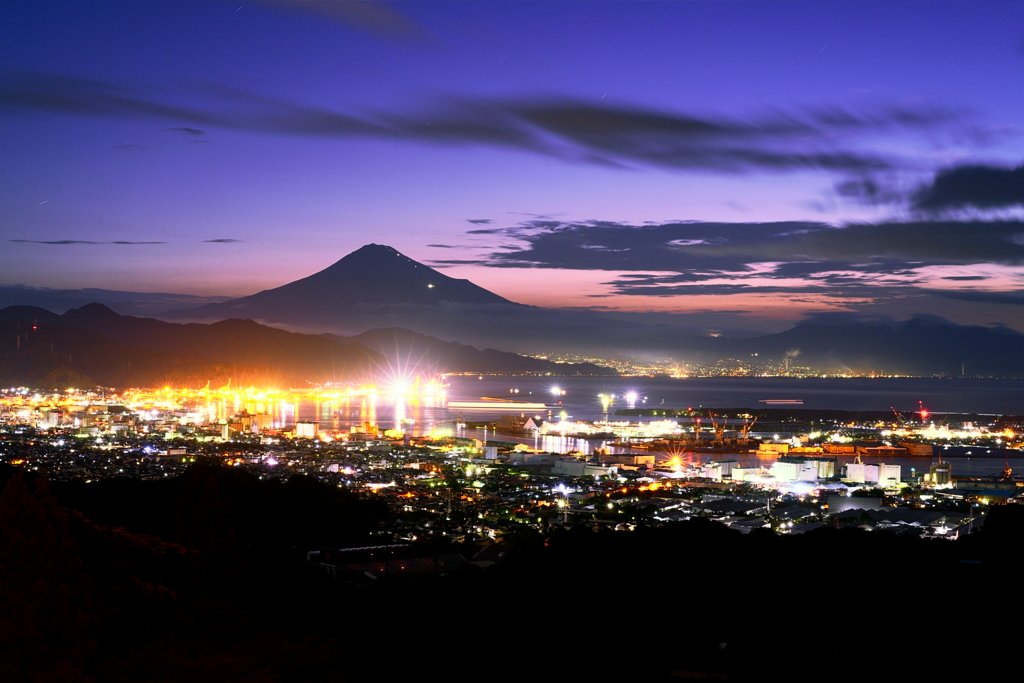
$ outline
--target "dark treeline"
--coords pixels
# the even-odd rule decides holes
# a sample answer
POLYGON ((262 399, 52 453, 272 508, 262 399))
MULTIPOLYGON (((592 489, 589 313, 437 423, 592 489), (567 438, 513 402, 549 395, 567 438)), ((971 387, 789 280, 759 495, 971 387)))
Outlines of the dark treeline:
MULTIPOLYGON (((1013 635, 1012 575, 1021 538, 1018 509, 996 508, 982 531, 956 542, 928 541, 881 532, 828 528, 795 537, 755 531, 746 536, 704 519, 626 531, 527 529, 516 535, 509 559, 484 571, 471 565, 450 575, 379 580, 367 588, 331 578, 301 560, 310 548, 388 542, 374 533, 390 515, 381 503, 299 475, 284 483, 201 462, 175 480, 151 482, 128 480, 53 484, 4 466, 0 514, 0 650, 0 679, 7 681, 230 681, 388 680, 421 675, 492 679, 669 680, 673 671, 728 674, 730 680, 841 680, 866 667, 889 677, 983 671, 1004 654, 1013 635)), ((439 543, 423 552, 453 551, 439 543)))

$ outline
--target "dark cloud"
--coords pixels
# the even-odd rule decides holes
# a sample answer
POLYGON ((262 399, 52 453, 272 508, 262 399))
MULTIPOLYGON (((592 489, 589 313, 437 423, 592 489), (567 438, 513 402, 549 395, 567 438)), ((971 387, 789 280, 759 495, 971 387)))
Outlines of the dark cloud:
POLYGON ((475 235, 482 234, 492 234, 501 233, 503 229, 495 228, 493 229, 480 229, 467 231, 466 235, 467 234, 475 235))
POLYGON ((880 156, 866 148, 867 138, 898 131, 900 135, 953 124, 958 118, 944 111, 895 109, 860 114, 839 110, 809 110, 793 115, 767 113, 744 120, 718 116, 701 116, 630 106, 558 98, 513 100, 457 99, 428 111, 379 113, 359 115, 294 104, 222 86, 207 86, 189 91, 188 105, 165 103, 158 97, 122 86, 46 74, 6 71, 0 74, 0 108, 122 118, 156 118, 191 124, 174 130, 199 130, 199 126, 284 135, 330 137, 370 137, 441 144, 480 145, 515 149, 581 163, 626 166, 652 166, 682 170, 699 170, 734 173, 755 170, 786 171, 809 169, 862 174, 908 165, 904 160, 880 156))
MULTIPOLYGON (((50 241, 44 240, 12 239, 8 242, 56 245, 73 245, 77 244, 100 245, 108 244, 119 245, 145 245, 168 244, 168 242, 162 241, 126 241, 122 240, 112 241, 63 240, 54 240, 50 241)), ((243 241, 238 239, 226 238, 204 240, 203 243, 237 243, 243 241)))
POLYGON ((929 211, 970 208, 983 209, 994 209, 1024 205, 1024 165, 1014 168, 977 165, 965 165, 943 170, 937 173, 932 184, 921 189, 914 197, 914 207, 920 210, 929 211))
POLYGON ((479 265, 482 263, 478 260, 466 259, 447 259, 445 260, 434 260, 430 261, 432 267, 438 268, 442 268, 457 265, 479 265))
POLYGON ((841 197, 854 200, 862 204, 875 206, 896 203, 905 200, 904 194, 887 187, 874 178, 867 177, 846 180, 836 183, 835 188, 836 193, 841 197))
POLYGON ((610 286, 613 292, 621 295, 669 297, 703 295, 768 294, 785 294, 792 301, 799 301, 799 295, 812 295, 836 298, 868 298, 873 299, 905 295, 915 283, 911 281, 901 281, 888 284, 884 281, 868 283, 860 282, 854 277, 830 277, 824 274, 798 284, 770 275, 762 281, 745 281, 743 273, 721 273, 713 278, 694 278, 687 274, 662 276, 650 275, 643 278, 628 279, 624 276, 603 284, 610 286))
POLYGON ((986 291, 964 290, 943 290, 935 292, 935 295, 943 298, 980 303, 1006 304, 1019 306, 1024 304, 1024 291, 1006 292, 986 291))
POLYGON ((455 245, 437 244, 428 244, 427 247, 436 248, 446 248, 444 249, 459 248, 455 245))
POLYGON ((69 114, 116 117, 150 117, 216 125, 220 119, 217 115, 186 107, 164 104, 147 99, 131 89, 97 81, 40 73, 33 73, 4 70, 0 75, 0 107, 18 110, 38 110, 69 114))
MULTIPOLYGON (((743 223, 680 222, 634 225, 603 221, 568 222, 546 220, 526 222, 496 231, 518 243, 502 246, 477 262, 490 267, 543 268, 618 271, 615 280, 604 283, 620 294, 663 296, 690 294, 780 293, 871 298, 903 296, 914 291, 923 292, 929 287, 921 267, 985 264, 1024 265, 1024 221, 922 221, 851 224, 839 227, 817 222, 743 223)), ((985 280, 985 275, 950 275, 949 280, 985 280)))
POLYGON ((202 137, 207 135, 205 131, 199 129, 188 127, 174 127, 166 129, 169 132, 178 132, 191 137, 202 137))
POLYGON ((948 265, 981 263, 1024 264, 1024 221, 919 221, 851 224, 840 227, 816 222, 741 223, 681 222, 639 226, 600 221, 574 222, 531 221, 501 230, 504 235, 520 240, 516 250, 497 251, 488 256, 487 265, 499 267, 538 267, 634 271, 701 272, 752 271, 751 264, 770 262, 783 265, 783 276, 798 276, 844 268, 867 273, 898 273, 924 265, 948 265))
POLYGON ((477 225, 483 225, 492 223, 492 219, 466 219, 469 223, 477 225))
POLYGON ((79 244, 98 245, 105 244, 128 245, 142 245, 167 244, 167 242, 157 241, 115 241, 105 242, 78 240, 55 240, 51 241, 18 239, 12 239, 8 242, 54 245, 70 245, 79 244))
POLYGON ((98 244, 98 242, 89 241, 73 240, 42 241, 21 239, 12 239, 8 242, 21 243, 32 243, 39 244, 60 245, 83 244, 98 244))

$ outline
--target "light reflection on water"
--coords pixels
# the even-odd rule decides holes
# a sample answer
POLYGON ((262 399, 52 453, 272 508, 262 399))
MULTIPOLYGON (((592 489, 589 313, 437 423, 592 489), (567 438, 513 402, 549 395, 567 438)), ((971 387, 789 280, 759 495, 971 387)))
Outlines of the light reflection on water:
POLYGON ((403 420, 412 419, 415 434, 428 431, 435 424, 448 419, 444 398, 411 398, 368 395, 368 396, 329 398, 325 399, 302 397, 296 400, 264 401, 233 400, 208 401, 200 410, 205 420, 218 423, 244 411, 254 415, 261 414, 269 415, 269 428, 290 428, 298 421, 314 421, 320 423, 321 429, 331 431, 345 430, 366 422, 376 424, 385 429, 401 429, 403 420))
MULTIPOLYGON (((890 404, 904 410, 922 397, 934 412, 1024 413, 1024 380, 859 379, 713 378, 686 379, 595 377, 498 377, 448 376, 448 389, 439 396, 417 397, 395 396, 382 393, 332 398, 297 396, 289 400, 212 400, 199 408, 205 419, 218 422, 244 410, 252 414, 268 414, 271 428, 289 428, 297 421, 317 421, 324 430, 345 431, 366 421, 387 429, 400 429, 415 435, 425 434, 440 423, 453 423, 460 415, 469 422, 493 421, 508 413, 557 419, 559 411, 566 411, 570 419, 596 421, 605 418, 598 394, 618 395, 607 416, 613 420, 649 421, 663 418, 627 418, 614 416, 614 410, 628 405, 620 398, 628 391, 638 391, 637 407, 758 407, 762 398, 803 398, 802 408, 849 410, 887 410, 890 404), (478 401, 484 396, 551 403, 549 410, 516 411, 514 404, 495 410, 448 409, 447 401, 478 401), (550 390, 557 385, 566 393, 555 398, 550 390)), ((607 441, 556 436, 513 436, 485 430, 460 430, 457 435, 475 439, 521 443, 542 451, 559 453, 578 452, 591 456, 596 449, 611 448, 607 441)), ((996 473, 1004 467, 1000 459, 955 458, 954 473, 981 476, 996 473)), ((682 456, 686 464, 702 464, 712 459, 733 459, 746 466, 771 464, 775 459, 754 454, 690 454, 682 456)), ((937 458, 862 458, 866 462, 900 464, 908 475, 911 467, 925 472, 937 458)), ((1014 471, 1024 471, 1024 457, 1008 461, 1014 471)), ((853 459, 840 456, 840 465, 853 459)), ((668 454, 655 452, 662 461, 668 454)), ((610 449, 614 452, 631 452, 627 449, 610 449)))

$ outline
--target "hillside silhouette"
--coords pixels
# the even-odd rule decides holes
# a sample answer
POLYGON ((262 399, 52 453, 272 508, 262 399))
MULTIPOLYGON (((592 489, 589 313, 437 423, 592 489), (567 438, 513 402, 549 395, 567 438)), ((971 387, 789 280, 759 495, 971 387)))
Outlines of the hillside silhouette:
POLYGON ((85 387, 87 382, 110 387, 175 385, 180 386, 233 383, 298 388, 308 383, 367 379, 386 362, 383 357, 359 344, 342 342, 319 335, 298 334, 265 326, 250 320, 231 319, 211 324, 179 324, 120 315, 103 305, 92 304, 58 315, 44 309, 20 306, 0 309, 0 382, 48 388, 85 387), (63 383, 64 376, 81 378, 74 384, 63 383))

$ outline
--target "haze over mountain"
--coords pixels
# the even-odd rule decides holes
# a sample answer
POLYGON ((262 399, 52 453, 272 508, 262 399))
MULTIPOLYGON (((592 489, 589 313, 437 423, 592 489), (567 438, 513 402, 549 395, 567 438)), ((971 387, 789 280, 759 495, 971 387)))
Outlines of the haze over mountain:
POLYGON ((918 316, 904 322, 861 321, 836 317, 808 320, 782 333, 741 340, 708 340, 721 343, 704 346, 715 356, 729 355, 747 361, 753 353, 779 360, 789 357, 793 365, 836 370, 852 370, 859 373, 879 372, 890 374, 906 374, 960 376, 1024 376, 1024 335, 1005 327, 960 326, 934 316, 918 316))
MULTIPOLYGON (((242 314, 273 324, 309 331, 339 333, 366 344, 392 358, 418 356, 435 367, 450 366, 451 371, 487 372, 500 357, 474 347, 498 347, 519 352, 577 351, 582 353, 669 356, 681 361, 710 362, 725 358, 748 360, 753 354, 779 361, 789 356, 794 364, 825 370, 915 374, 1024 375, 1024 336, 1004 327, 960 326, 935 317, 919 316, 907 322, 869 321, 843 315, 811 318, 782 333, 743 338, 732 335, 712 336, 684 325, 683 316, 645 316, 583 309, 549 309, 517 304, 470 283, 448 277, 383 245, 367 245, 322 271, 304 279, 248 297, 167 314, 163 317, 206 319, 242 314)), ((505 355, 502 372, 516 371, 526 362, 505 355)), ((527 270, 522 277, 536 276, 527 270)))
POLYGON ((572 350, 621 355, 671 357, 679 361, 711 363, 728 357, 742 362, 791 359, 791 364, 818 370, 954 376, 1024 376, 1024 335, 1005 327, 959 326, 937 317, 919 316, 904 322, 829 316, 809 319, 784 332, 749 338, 701 335, 672 324, 638 324, 593 311, 547 309, 516 304, 466 281, 451 279, 388 248, 370 244, 314 276, 246 298, 193 310, 189 317, 218 311, 259 311, 272 322, 315 331, 358 328, 355 336, 296 333, 263 325, 248 319, 229 318, 210 324, 185 324, 121 315, 97 303, 58 314, 28 305, 0 309, 3 360, 0 377, 16 383, 83 383, 82 377, 106 386, 150 385, 168 382, 193 385, 228 381, 292 386, 414 372, 536 372, 558 374, 610 374, 609 369, 590 364, 559 364, 492 348, 572 350), (400 319, 401 325, 367 325, 400 319))
POLYGON ((435 374, 445 372, 522 372, 564 374, 615 374, 609 369, 590 364, 561 364, 490 349, 480 350, 403 330, 370 330, 356 339, 295 333, 262 325, 250 320, 230 319, 210 324, 184 324, 120 315, 102 304, 92 304, 58 314, 33 306, 16 306, 0 309, 0 382, 46 388, 99 385, 116 387, 173 385, 202 386, 208 381, 218 386, 232 380, 235 384, 302 388, 310 383, 342 381, 383 381, 403 374, 435 374))
MULTIPOLYGON (((673 346, 680 337, 696 333, 679 322, 637 322, 644 314, 618 314, 614 316, 588 309, 550 309, 520 304, 493 293, 466 280, 453 279, 384 245, 368 244, 314 275, 257 294, 193 308, 170 310, 158 316, 168 320, 210 321, 241 317, 302 332, 357 335, 371 329, 402 328, 450 341, 482 347, 494 347, 522 353, 540 353, 554 351, 639 351, 662 342, 673 346)), ((524 273, 524 277, 545 277, 541 271, 524 273)))
POLYGON ((383 328, 370 330, 353 337, 341 337, 330 335, 339 340, 359 343, 387 357, 393 367, 400 368, 420 367, 432 369, 434 373, 549 373, 555 375, 616 375, 615 370, 590 363, 559 363, 545 359, 529 357, 490 348, 480 349, 456 342, 446 342, 440 339, 401 328, 383 328))

